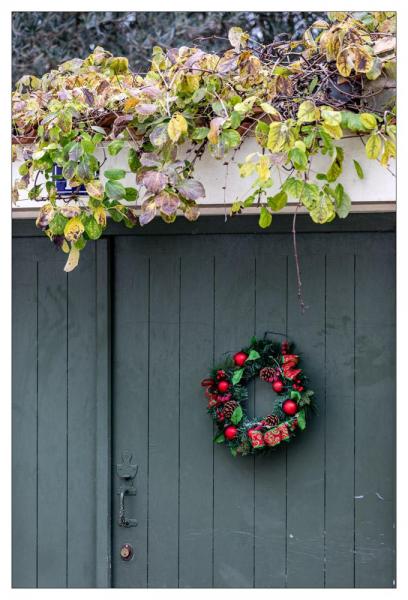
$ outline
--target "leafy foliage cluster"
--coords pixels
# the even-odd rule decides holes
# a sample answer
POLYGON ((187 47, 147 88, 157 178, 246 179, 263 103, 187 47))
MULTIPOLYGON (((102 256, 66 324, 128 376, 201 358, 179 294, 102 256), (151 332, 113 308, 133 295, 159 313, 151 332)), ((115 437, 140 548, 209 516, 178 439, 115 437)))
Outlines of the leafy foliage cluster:
MULTIPOLYGON (((315 223, 325 223, 338 216, 344 218, 350 210, 350 198, 338 180, 345 157, 343 148, 337 143, 348 131, 363 138, 367 156, 386 166, 396 153, 395 74, 395 12, 353 14, 328 12, 328 20, 318 19, 307 29, 299 40, 277 41, 267 45, 256 44, 239 26, 229 30, 231 48, 220 54, 204 52, 201 48, 184 46, 166 50, 154 46, 149 72, 143 76, 132 71, 126 57, 116 57, 98 46, 85 60, 72 59, 39 78, 28 75, 18 80, 13 97, 13 149, 23 143, 23 160, 13 192, 16 201, 20 189, 28 189, 30 199, 48 198, 36 222, 51 240, 69 254, 66 271, 76 267, 80 251, 89 239, 98 239, 106 226, 108 215, 130 227, 147 224, 157 215, 170 224, 181 211, 188 220, 198 219, 200 199, 206 197, 202 183, 193 177, 195 165, 207 148, 214 159, 225 160, 226 155, 237 150, 247 136, 254 135, 260 151, 248 155, 239 168, 241 177, 255 177, 250 195, 233 203, 232 214, 256 204, 260 207, 260 227, 269 227, 274 212, 282 210, 291 195, 306 208, 315 223), (72 188, 85 187, 89 201, 73 196, 68 203, 59 203, 58 180, 62 176, 72 188), (111 156, 126 152, 128 168, 102 170, 106 158, 105 147, 111 156), (313 174, 310 168, 312 157, 320 153, 331 156, 328 172, 313 174), (135 185, 128 187, 121 182, 129 172, 134 174, 135 185), (282 182, 278 194, 269 195, 274 178, 282 182), (180 147, 191 146, 190 158, 180 158, 180 147), (95 155, 102 144, 105 158, 95 155), (55 164, 62 168, 62 175, 55 174, 55 164), (104 184, 99 177, 102 171, 106 179, 104 184)), ((361 166, 354 160, 357 175, 363 177, 361 166)))

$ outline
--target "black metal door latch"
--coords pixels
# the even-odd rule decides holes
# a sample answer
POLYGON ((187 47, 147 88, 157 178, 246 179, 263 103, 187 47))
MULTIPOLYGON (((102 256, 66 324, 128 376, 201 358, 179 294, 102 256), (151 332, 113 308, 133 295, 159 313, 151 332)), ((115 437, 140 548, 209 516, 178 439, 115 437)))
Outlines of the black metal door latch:
POLYGON ((137 520, 126 516, 125 507, 125 495, 134 496, 137 492, 134 486, 134 482, 138 469, 138 465, 131 463, 132 455, 133 454, 126 450, 122 454, 122 463, 117 465, 117 475, 122 481, 117 493, 120 497, 119 504, 119 519, 118 524, 122 527, 133 527, 137 526, 137 520))

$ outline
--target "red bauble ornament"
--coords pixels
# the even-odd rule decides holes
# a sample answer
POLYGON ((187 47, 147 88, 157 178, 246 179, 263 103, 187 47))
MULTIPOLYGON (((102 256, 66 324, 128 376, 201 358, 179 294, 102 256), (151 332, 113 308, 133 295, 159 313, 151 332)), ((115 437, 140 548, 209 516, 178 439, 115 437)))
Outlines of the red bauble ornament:
POLYGON ((229 385, 228 381, 223 380, 219 382, 217 386, 219 392, 224 393, 229 389, 229 385))
POLYGON ((248 355, 246 353, 242 352, 237 352, 233 357, 234 361, 236 365, 242 367, 247 359, 248 357, 248 355))
POLYGON ((283 412, 288 415, 290 416, 294 415, 297 411, 297 404, 294 400, 288 399, 283 403, 282 408, 283 412))
POLYGON ((283 389, 284 386, 282 381, 281 380, 277 380, 273 382, 272 385, 273 390, 277 393, 281 393, 283 389))
POLYGON ((224 431, 224 435, 227 440, 233 440, 237 435, 238 431, 236 427, 232 426, 228 426, 224 431))

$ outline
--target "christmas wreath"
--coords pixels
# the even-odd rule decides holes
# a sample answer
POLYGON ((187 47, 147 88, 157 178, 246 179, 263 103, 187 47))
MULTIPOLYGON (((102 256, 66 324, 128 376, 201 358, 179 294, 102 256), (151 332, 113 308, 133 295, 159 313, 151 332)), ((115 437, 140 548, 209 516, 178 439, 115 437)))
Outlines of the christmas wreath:
POLYGON ((232 356, 227 358, 224 363, 212 369, 210 378, 204 379, 200 384, 205 387, 208 400, 208 411, 217 425, 218 430, 214 439, 215 443, 224 443, 229 446, 233 456, 264 452, 276 447, 283 441, 288 442, 295 436, 297 429, 304 430, 309 409, 313 408, 312 400, 314 392, 306 387, 307 379, 299 365, 299 355, 291 353, 289 342, 277 343, 269 340, 266 333, 263 339, 252 338, 250 344, 232 356), (256 377, 270 384, 277 395, 271 414, 264 417, 249 417, 245 410, 248 397, 248 384, 256 377))

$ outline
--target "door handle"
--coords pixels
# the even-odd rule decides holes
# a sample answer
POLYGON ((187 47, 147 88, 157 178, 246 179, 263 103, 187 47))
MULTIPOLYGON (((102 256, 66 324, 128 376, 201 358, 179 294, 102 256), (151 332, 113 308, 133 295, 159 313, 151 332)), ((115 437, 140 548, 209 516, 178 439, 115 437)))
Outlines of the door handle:
POLYGON ((131 463, 132 455, 129 451, 124 451, 122 454, 122 463, 117 465, 117 475, 123 482, 120 486, 118 491, 119 499, 119 519, 118 524, 122 527, 134 527, 138 524, 137 520, 126 516, 125 505, 125 495, 134 496, 137 492, 133 484, 135 478, 138 470, 138 465, 131 463))
POLYGON ((119 491, 120 498, 119 505, 119 526, 124 527, 134 527, 138 524, 136 519, 126 517, 125 508, 125 495, 136 495, 136 490, 132 488, 132 486, 126 487, 128 486, 122 486, 119 491))

